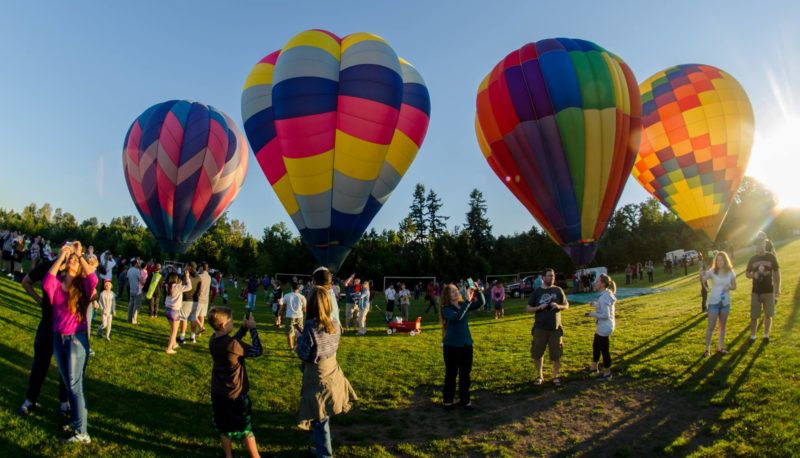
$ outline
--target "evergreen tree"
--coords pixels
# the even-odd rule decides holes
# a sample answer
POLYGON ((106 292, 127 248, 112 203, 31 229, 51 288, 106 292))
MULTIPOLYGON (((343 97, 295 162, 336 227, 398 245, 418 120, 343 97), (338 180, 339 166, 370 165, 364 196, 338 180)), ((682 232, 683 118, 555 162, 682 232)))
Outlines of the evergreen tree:
POLYGON ((415 188, 412 199, 412 203, 410 207, 410 212, 408 216, 412 225, 406 226, 409 230, 413 227, 413 240, 416 242, 422 243, 427 241, 428 233, 428 224, 426 220, 426 209, 425 188, 423 184, 418 183, 415 188))
POLYGON ((494 240, 491 231, 492 227, 486 215, 487 209, 486 202, 481 191, 474 189, 470 192, 469 210, 466 214, 466 223, 464 228, 472 240, 475 247, 479 253, 486 254, 488 250, 491 250, 494 240))
POLYGON ((425 200, 426 210, 427 227, 429 238, 433 241, 442 236, 446 231, 446 221, 450 218, 447 216, 442 216, 439 212, 443 205, 441 199, 433 190, 429 190, 428 194, 425 200))

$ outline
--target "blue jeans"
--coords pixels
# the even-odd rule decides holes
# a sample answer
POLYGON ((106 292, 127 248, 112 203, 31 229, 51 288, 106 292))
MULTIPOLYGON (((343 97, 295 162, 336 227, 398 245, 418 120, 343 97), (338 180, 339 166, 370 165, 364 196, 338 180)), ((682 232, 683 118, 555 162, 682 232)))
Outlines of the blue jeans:
POLYGON ((316 456, 322 458, 329 458, 333 456, 330 431, 330 416, 320 421, 312 421, 311 435, 313 440, 316 452, 316 456))
POLYGON ((83 387, 84 377, 88 359, 89 343, 87 332, 81 332, 69 335, 54 334, 53 343, 54 353, 61 377, 66 386, 71 409, 71 426, 77 433, 87 434, 87 410, 83 387))
POLYGON ((250 293, 248 294, 247 303, 247 309, 251 311, 254 310, 256 303, 256 294, 250 293))

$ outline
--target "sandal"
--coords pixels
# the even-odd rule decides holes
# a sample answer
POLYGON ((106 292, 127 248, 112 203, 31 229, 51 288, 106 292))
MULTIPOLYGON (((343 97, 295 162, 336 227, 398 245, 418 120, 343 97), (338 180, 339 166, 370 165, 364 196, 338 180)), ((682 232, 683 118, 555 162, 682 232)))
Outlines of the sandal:
POLYGON ((558 377, 553 379, 553 383, 555 387, 562 387, 562 383, 558 377))
POLYGON ((538 386, 542 385, 543 381, 544 380, 540 377, 539 377, 533 380, 535 381, 532 383, 536 386, 538 386))

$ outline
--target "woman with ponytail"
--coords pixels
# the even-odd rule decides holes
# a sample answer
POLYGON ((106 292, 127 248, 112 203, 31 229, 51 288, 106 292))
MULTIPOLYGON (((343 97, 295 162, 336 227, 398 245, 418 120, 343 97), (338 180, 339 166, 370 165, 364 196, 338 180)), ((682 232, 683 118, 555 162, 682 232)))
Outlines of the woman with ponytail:
POLYGON ((615 328, 615 321, 616 283, 606 274, 600 274, 594 284, 594 290, 601 293, 598 300, 590 303, 594 307, 594 311, 587 312, 585 316, 590 317, 594 317, 596 321, 596 331, 593 343, 593 361, 591 367, 591 373, 597 373, 601 354, 603 359, 603 372, 597 376, 597 380, 602 381, 611 380, 612 376, 611 371, 610 340, 610 336, 613 332, 615 328))
POLYGON ((455 395, 456 379, 458 375, 460 405, 465 408, 470 408, 470 377, 473 359, 473 342, 468 324, 468 312, 480 309, 487 303, 482 291, 471 285, 467 290, 467 298, 462 297, 456 285, 451 283, 443 288, 440 298, 439 316, 443 334, 443 353, 445 365, 445 379, 443 393, 443 403, 446 408, 453 405, 455 395))
POLYGON ((93 266, 88 263, 82 255, 82 249, 79 242, 63 245, 57 258, 43 280, 43 291, 48 297, 53 308, 54 353, 61 377, 67 388, 71 412, 71 421, 69 425, 71 436, 64 440, 68 443, 80 443, 87 444, 91 442, 87 429, 87 414, 83 383, 89 352, 89 345, 87 321, 87 310, 98 281, 93 266), (64 275, 59 277, 56 275, 64 268, 64 275))

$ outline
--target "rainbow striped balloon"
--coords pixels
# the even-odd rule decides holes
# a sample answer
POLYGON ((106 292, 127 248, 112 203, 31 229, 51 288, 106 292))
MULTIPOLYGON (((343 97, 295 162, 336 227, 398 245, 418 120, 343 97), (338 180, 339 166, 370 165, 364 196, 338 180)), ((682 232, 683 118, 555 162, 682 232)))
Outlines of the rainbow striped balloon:
POLYGON ((384 39, 370 33, 356 33, 341 38, 324 30, 308 30, 293 37, 283 48, 264 57, 251 71, 244 85, 242 97, 242 114, 246 134, 260 166, 285 209, 320 263, 336 271, 397 185, 414 159, 427 131, 430 109, 428 91, 420 74, 406 61, 398 57, 384 39))
POLYGON ((530 43, 512 52, 499 62, 480 84, 477 97, 476 134, 482 151, 493 171, 529 211, 555 242, 562 246, 577 265, 588 264, 594 257, 597 241, 605 230, 630 173, 639 143, 641 107, 638 88, 632 72, 620 58, 591 42, 577 39, 557 38, 530 43))
POLYGON ((182 100, 172 100, 151 106, 133 122, 126 135, 122 160, 125 178, 130 194, 141 216, 160 244, 162 251, 173 253, 182 253, 217 220, 236 197, 244 181, 248 163, 248 148, 244 138, 231 119, 224 113, 204 104, 182 100))
POLYGON ((747 94, 739 83, 728 73, 708 65, 689 64, 670 67, 648 78, 640 87, 642 96, 644 131, 640 150, 632 174, 644 188, 692 228, 705 233, 711 240, 715 239, 743 178, 749 159, 754 132, 754 115, 747 94))

